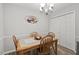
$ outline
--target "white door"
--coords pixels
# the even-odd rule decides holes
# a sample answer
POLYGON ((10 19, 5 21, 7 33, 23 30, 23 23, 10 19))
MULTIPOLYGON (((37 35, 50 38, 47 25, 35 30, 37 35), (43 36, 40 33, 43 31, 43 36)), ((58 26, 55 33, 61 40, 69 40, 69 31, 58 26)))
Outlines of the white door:
POLYGON ((50 19, 50 28, 49 26, 50 30, 48 31, 51 31, 55 33, 57 38, 59 39, 59 44, 72 50, 75 51, 75 13, 73 12, 71 13, 65 14, 55 18, 50 19))

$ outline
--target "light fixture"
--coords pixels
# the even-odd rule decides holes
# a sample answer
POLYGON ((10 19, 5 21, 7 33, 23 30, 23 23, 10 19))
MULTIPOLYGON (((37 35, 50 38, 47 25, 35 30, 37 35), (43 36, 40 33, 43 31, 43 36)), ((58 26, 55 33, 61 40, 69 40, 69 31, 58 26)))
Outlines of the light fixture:
POLYGON ((40 6, 40 11, 45 13, 47 16, 49 12, 52 11, 53 11, 54 4, 52 3, 41 3, 40 6))
POLYGON ((37 18, 34 16, 26 16, 25 19, 27 22, 32 24, 37 23, 37 18))

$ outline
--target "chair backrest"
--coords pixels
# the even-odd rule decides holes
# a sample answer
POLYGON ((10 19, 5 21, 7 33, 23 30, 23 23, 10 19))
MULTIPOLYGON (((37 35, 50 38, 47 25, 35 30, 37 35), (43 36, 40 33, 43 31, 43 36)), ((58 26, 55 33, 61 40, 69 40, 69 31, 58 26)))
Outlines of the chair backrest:
POLYGON ((32 32, 30 36, 31 37, 32 37, 37 40, 41 39, 41 35, 40 34, 36 32, 32 32))
POLYGON ((16 49, 17 51, 17 40, 15 35, 13 35, 13 41, 16 49))
POLYGON ((43 37, 40 42, 40 52, 49 52, 50 50, 51 45, 52 47, 53 41, 53 36, 49 35, 48 35, 44 37, 43 37))
POLYGON ((36 32, 32 32, 31 35, 31 37, 34 37, 38 35, 38 33, 36 32))
POLYGON ((55 37, 55 33, 51 32, 49 32, 48 35, 52 35, 53 37, 54 39, 55 37))

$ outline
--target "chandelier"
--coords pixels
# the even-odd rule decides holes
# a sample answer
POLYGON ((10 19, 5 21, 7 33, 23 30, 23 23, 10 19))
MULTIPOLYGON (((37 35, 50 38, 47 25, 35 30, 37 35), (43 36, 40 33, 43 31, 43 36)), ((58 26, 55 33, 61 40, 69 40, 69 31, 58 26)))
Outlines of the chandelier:
POLYGON ((52 3, 44 3, 40 4, 40 11, 46 13, 44 14, 48 15, 48 13, 53 11, 54 4, 52 3))

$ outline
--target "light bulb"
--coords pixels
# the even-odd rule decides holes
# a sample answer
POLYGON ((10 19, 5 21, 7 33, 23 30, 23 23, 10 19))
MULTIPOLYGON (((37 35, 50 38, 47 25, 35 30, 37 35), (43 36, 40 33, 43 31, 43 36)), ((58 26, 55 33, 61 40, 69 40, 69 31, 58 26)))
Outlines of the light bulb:
POLYGON ((51 10, 52 12, 54 4, 50 4, 49 10, 51 10))
POLYGON ((49 7, 49 10, 52 11, 53 9, 53 7, 49 7))
POLYGON ((51 2, 50 7, 53 7, 55 5, 52 3, 51 2))
POLYGON ((48 9, 45 9, 45 12, 48 12, 48 9))
POLYGON ((40 7, 40 11, 43 11, 42 8, 43 7, 40 7))
POLYGON ((42 8, 43 7, 45 6, 45 3, 42 3, 40 4, 42 8))

